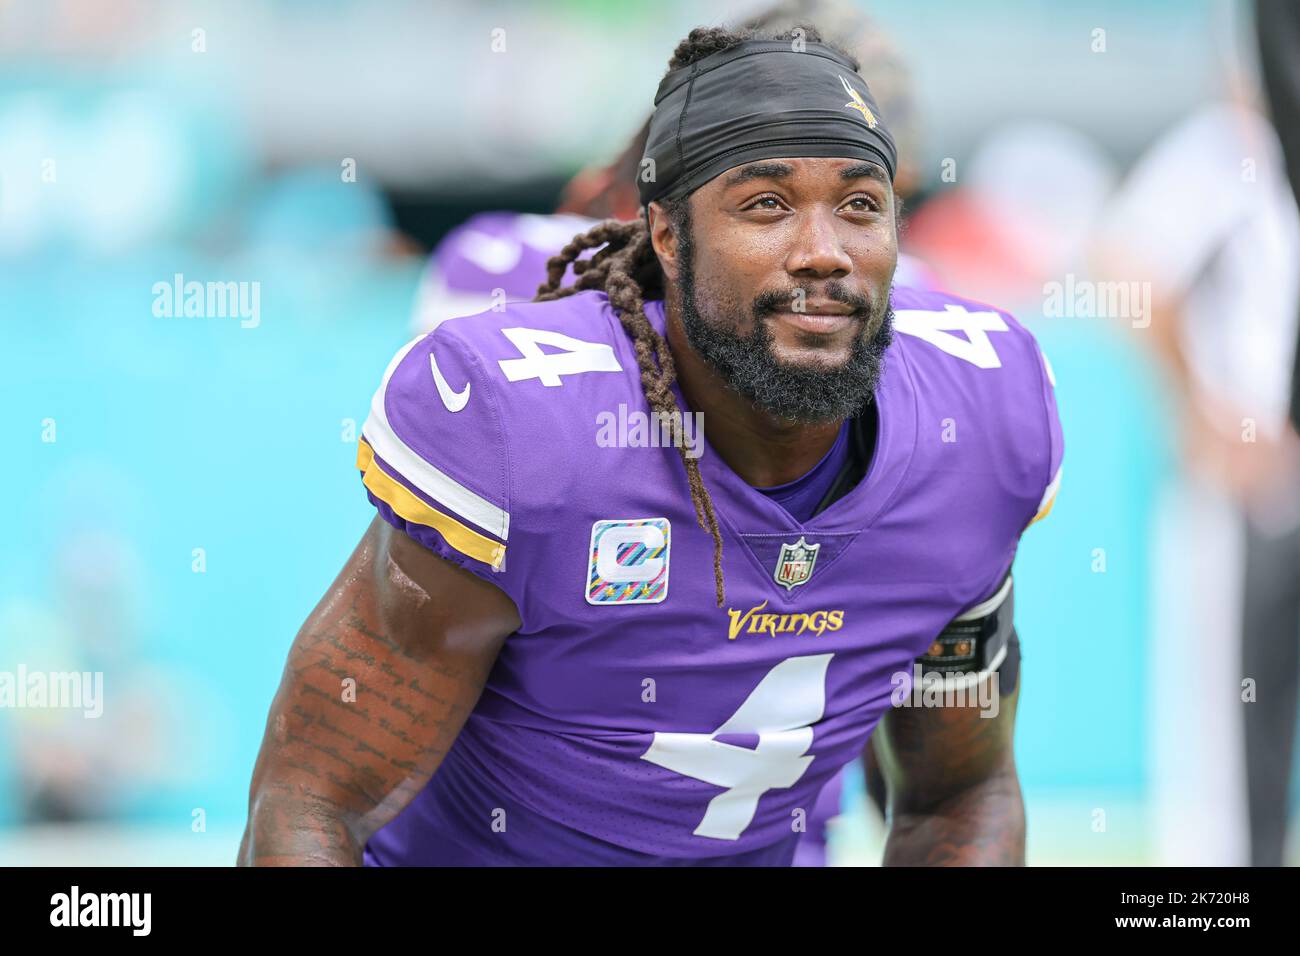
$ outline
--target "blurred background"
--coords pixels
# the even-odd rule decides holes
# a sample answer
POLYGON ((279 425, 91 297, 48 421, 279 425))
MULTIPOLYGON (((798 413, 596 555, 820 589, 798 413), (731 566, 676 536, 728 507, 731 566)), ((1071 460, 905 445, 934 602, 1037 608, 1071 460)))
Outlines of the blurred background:
MULTIPOLYGON (((251 769, 289 643, 373 516, 353 469, 360 424, 387 360, 413 333, 487 290, 460 287, 429 253, 466 218, 489 211, 547 214, 625 149, 645 119, 671 49, 695 25, 740 23, 767 4, 662 0, 422 3, 405 0, 0 0, 0 430, 10 451, 0 488, 0 864, 232 864, 244 822, 251 769), (3 679, 74 672, 102 674, 98 714, 3 696, 3 679), (228 307, 187 311, 188 282, 221 285, 228 307)), ((910 224, 902 244, 928 282, 1011 310, 1035 332, 1054 370, 1066 448, 1063 486, 1051 516, 1027 532, 1014 569, 1024 665, 1016 750, 1028 810, 1030 863, 1075 865, 1296 863, 1300 850, 1284 826, 1295 807, 1296 646, 1300 644, 1300 470, 1283 397, 1294 351, 1300 227, 1262 92, 1253 5, 1225 0, 983 0, 844 0, 833 18, 870 16, 864 77, 891 90, 884 118, 903 134, 910 224)), ((884 831, 851 772, 829 843, 832 863, 877 864, 884 831)), ((459 243, 438 259, 478 254, 459 243)))

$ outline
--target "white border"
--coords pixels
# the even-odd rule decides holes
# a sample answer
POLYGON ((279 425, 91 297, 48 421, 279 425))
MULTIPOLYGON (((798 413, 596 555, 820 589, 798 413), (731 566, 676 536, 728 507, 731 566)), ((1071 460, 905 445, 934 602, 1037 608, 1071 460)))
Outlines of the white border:
POLYGON ((671 542, 671 522, 666 516, 656 517, 608 519, 598 519, 593 523, 588 547, 585 553, 583 593, 584 598, 589 605, 615 607, 636 604, 649 604, 664 603, 668 594, 671 542), (664 588, 661 596, 656 598, 632 599, 616 602, 592 601, 590 595, 591 557, 595 546, 596 530, 600 524, 610 522, 619 523, 648 522, 662 520, 665 524, 666 540, 664 560, 664 588))

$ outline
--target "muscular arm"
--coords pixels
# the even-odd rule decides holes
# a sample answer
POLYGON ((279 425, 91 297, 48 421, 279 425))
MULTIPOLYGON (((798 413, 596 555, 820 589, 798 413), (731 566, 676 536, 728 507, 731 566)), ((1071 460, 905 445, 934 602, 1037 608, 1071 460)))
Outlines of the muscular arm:
POLYGON ((1013 754, 1013 731, 1019 687, 999 699, 997 716, 981 717, 980 706, 892 708, 871 737, 888 789, 888 832, 884 855, 884 865, 1023 865, 1025 852, 1025 815, 1013 754))
POLYGON ((249 816, 238 859, 239 865, 360 865, 365 841, 404 807, 429 780, 475 704, 505 638, 520 626, 514 604, 498 588, 443 560, 376 517, 330 589, 301 628, 293 644, 270 713, 251 784, 249 816))

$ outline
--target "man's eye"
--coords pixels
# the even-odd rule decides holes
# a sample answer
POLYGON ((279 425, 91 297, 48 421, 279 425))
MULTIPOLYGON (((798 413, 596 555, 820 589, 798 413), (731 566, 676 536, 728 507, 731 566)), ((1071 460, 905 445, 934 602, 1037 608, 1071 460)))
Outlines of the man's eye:
POLYGON ((756 199, 746 208, 753 209, 758 209, 775 210, 780 208, 780 200, 774 196, 761 196, 756 199))
POLYGON ((846 207, 851 207, 853 212, 875 212, 879 211, 879 205, 873 198, 865 196, 859 196, 851 199, 846 203, 846 207))

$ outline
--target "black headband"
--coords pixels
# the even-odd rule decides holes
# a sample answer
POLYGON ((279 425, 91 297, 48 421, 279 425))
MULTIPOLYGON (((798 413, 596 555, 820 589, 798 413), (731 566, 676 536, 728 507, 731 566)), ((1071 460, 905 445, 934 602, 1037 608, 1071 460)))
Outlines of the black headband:
POLYGON ((790 157, 845 157, 882 163, 891 181, 896 171, 896 148, 867 86, 846 57, 821 43, 805 42, 797 53, 794 40, 749 40, 668 73, 659 85, 638 181, 640 202, 684 197, 725 170, 757 160, 790 157))

